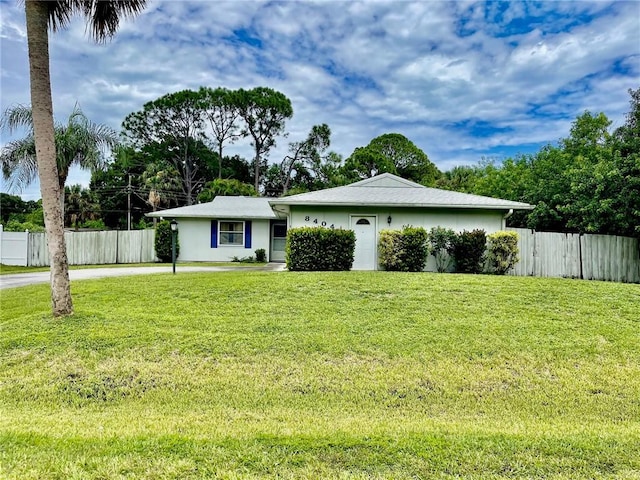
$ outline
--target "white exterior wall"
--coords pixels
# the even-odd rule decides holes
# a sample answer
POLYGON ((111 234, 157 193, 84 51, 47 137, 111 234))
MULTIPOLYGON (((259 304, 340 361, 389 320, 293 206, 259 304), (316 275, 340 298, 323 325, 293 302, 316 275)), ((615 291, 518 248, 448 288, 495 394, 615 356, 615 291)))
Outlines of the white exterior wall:
MULTIPOLYGON (((504 229, 504 217, 507 211, 479 210, 444 210, 409 208, 359 207, 324 207, 290 206, 290 228, 309 226, 323 226, 336 228, 351 229, 351 217, 361 215, 373 215, 377 217, 377 232, 388 229, 399 230, 406 225, 428 229, 439 226, 452 229, 457 232, 465 230, 483 229, 488 234, 504 229), (390 215, 392 219, 390 226, 387 220, 390 215)), ((427 271, 435 271, 435 259, 430 256, 426 267, 427 271)))
MULTIPOLYGON (((270 220, 252 220, 251 248, 219 245, 216 249, 211 247, 211 223, 214 219, 179 218, 178 235, 180 248, 178 261, 230 261, 234 257, 240 258, 250 256, 255 256, 255 249, 263 248, 269 255, 270 220)), ((239 219, 227 219, 231 221, 244 221, 239 219)))
POLYGON ((320 226, 325 221, 327 227, 332 225, 336 228, 350 229, 350 217, 354 215, 375 215, 378 219, 378 230, 393 229, 400 229, 405 225, 422 227, 428 230, 434 227, 439 226, 452 229, 458 232, 480 228, 490 233, 504 229, 503 218, 506 212, 481 210, 465 210, 457 211, 453 210, 401 209, 396 209, 372 207, 321 207, 291 206, 290 221, 290 227, 313 226, 320 226), (388 216, 393 217, 390 227, 387 221, 388 216), (308 215, 309 220, 305 220, 308 215), (317 219, 318 223, 313 222, 317 219))

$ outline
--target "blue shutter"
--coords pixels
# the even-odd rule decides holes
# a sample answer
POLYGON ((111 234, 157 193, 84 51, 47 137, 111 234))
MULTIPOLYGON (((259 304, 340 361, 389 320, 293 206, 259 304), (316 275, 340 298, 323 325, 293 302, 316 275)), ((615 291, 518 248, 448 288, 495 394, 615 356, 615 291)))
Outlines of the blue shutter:
POLYGON ((252 230, 251 232, 252 222, 250 221, 245 221, 245 248, 251 248, 251 236, 252 230))
POLYGON ((218 220, 212 220, 211 223, 211 248, 217 248, 218 225, 218 220))

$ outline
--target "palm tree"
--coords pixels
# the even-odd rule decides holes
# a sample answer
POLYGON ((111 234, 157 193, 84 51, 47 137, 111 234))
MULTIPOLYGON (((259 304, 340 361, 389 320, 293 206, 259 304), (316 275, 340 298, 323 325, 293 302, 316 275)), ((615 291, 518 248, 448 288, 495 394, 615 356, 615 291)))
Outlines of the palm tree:
MULTIPOLYGON (((148 198, 145 200, 152 208, 154 213, 163 203, 168 204, 181 192, 181 183, 179 174, 175 168, 166 162, 159 161, 159 162, 150 163, 142 175, 143 188, 149 190, 148 198)), ((158 220, 154 216, 153 220, 154 228, 158 220)))
MULTIPOLYGON (((61 193, 61 207, 64 212, 64 188, 71 166, 75 165, 94 171, 104 167, 106 163, 103 153, 105 148, 113 149, 118 144, 118 133, 106 125, 92 123, 83 113, 77 104, 69 117, 67 124, 60 124, 54 125, 54 129, 58 175, 58 182, 61 193)), ((4 147, 0 156, 0 163, 4 179, 8 181, 9 189, 26 187, 36 179, 38 174, 35 141, 33 131, 32 111, 29 107, 19 105, 7 110, 0 124, 11 132, 21 126, 27 127, 28 133, 26 137, 10 142, 4 147)))
POLYGON ((66 26, 73 14, 80 13, 86 17, 92 37, 97 41, 103 41, 113 36, 118 28, 120 20, 123 16, 133 16, 144 8, 147 0, 133 0, 127 1, 69 0, 48 1, 40 0, 26 0, 25 5, 30 76, 30 85, 33 125, 37 161, 51 269, 51 285, 52 311, 54 316, 72 315, 73 311, 68 271, 68 263, 64 238, 63 215, 59 199, 61 194, 57 169, 49 61, 48 31, 50 27, 55 31, 66 26))

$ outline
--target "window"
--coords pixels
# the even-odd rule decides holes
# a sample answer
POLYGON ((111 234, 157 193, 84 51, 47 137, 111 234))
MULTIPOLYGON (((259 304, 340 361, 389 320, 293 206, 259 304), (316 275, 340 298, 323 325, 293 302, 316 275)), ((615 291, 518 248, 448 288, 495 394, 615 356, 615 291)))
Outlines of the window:
POLYGON ((239 222, 223 221, 219 221, 219 245, 244 246, 244 222, 238 221, 239 222))
POLYGON ((370 225, 370 224, 369 220, 365 219, 359 219, 356 223, 356 225, 370 225))

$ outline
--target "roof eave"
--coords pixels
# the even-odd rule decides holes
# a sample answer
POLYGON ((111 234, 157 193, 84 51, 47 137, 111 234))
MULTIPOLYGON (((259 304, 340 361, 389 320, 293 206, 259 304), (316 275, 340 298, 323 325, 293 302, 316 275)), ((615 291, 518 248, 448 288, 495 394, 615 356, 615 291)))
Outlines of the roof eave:
POLYGON ((354 206, 361 207, 373 207, 402 208, 408 207, 411 208, 434 208, 457 209, 480 209, 503 210, 533 210, 535 207, 531 205, 488 205, 466 204, 454 204, 412 203, 398 203, 344 202, 315 202, 295 201, 291 202, 281 201, 276 201, 271 204, 280 205, 305 206, 343 206, 350 207, 354 206))
POLYGON ((198 214, 183 214, 181 213, 177 214, 158 212, 152 212, 144 214, 145 216, 155 218, 165 217, 170 218, 191 218, 214 219, 242 219, 259 220, 263 219, 265 220, 276 219, 278 218, 275 214, 271 216, 257 216, 235 215, 230 214, 228 215, 198 214))

